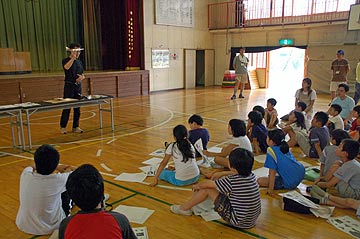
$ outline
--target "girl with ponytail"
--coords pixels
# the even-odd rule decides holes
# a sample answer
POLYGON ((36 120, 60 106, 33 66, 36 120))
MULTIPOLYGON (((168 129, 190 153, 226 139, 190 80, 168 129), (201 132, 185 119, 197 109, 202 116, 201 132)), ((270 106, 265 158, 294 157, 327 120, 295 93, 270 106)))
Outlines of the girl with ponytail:
POLYGON ((192 184, 198 181, 200 174, 200 172, 196 162, 195 155, 195 150, 194 148, 188 139, 188 131, 184 125, 177 125, 173 130, 173 134, 175 142, 169 144, 166 149, 164 158, 160 164, 155 176, 154 181, 149 185, 154 186, 158 184, 158 179, 166 181, 174 185, 178 186, 182 186, 192 184), (174 169, 165 168, 169 161, 171 157, 173 157, 174 165, 174 169))
POLYGON ((305 174, 305 169, 303 165, 296 160, 294 156, 289 150, 289 146, 285 140, 285 136, 284 132, 280 129, 269 130, 267 140, 268 147, 264 167, 268 168, 269 172, 268 177, 261 177, 257 179, 259 186, 265 187, 269 188, 267 192, 269 195, 273 195, 273 190, 282 189, 295 189, 298 185, 303 179, 305 174))

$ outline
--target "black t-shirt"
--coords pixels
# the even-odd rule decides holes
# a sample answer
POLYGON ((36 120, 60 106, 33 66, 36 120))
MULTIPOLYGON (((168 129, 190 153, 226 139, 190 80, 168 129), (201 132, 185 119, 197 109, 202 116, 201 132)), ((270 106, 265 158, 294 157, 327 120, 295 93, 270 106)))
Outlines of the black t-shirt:
POLYGON ((62 60, 62 65, 64 70, 65 76, 65 82, 74 83, 75 83, 77 78, 78 78, 78 74, 83 74, 83 66, 81 61, 76 59, 73 63, 71 67, 67 70, 64 67, 64 66, 71 58, 70 59, 69 57, 62 60))

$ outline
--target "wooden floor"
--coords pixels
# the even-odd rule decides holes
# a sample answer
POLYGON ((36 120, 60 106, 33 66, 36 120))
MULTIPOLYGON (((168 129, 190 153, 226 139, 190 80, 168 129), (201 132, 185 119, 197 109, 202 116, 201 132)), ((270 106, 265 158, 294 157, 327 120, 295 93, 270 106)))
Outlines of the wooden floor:
MULTIPOLYGON (((229 100, 232 90, 215 87, 190 90, 182 90, 154 93, 148 96, 115 99, 115 132, 111 132, 109 116, 104 115, 104 129, 98 129, 98 113, 96 107, 82 108, 80 127, 86 131, 82 134, 59 135, 59 125, 60 111, 54 111, 34 114, 31 119, 34 148, 44 143, 55 144, 61 155, 61 163, 78 166, 84 163, 91 163, 104 173, 106 191, 111 195, 109 202, 115 207, 120 204, 145 207, 156 211, 143 225, 133 224, 133 227, 146 226, 151 239, 180 238, 286 238, 352 238, 323 220, 311 215, 303 215, 286 212, 281 209, 279 196, 271 197, 265 194, 265 190, 261 190, 262 212, 255 228, 248 230, 237 230, 228 226, 221 221, 206 222, 200 217, 194 216, 188 217, 171 214, 168 205, 181 203, 191 196, 191 191, 151 187, 141 184, 115 181, 113 176, 125 172, 140 172, 139 167, 143 166, 141 162, 152 157, 149 154, 163 146, 163 142, 172 140, 172 128, 179 123, 187 126, 187 118, 196 112, 204 117, 204 126, 209 129, 211 136, 210 146, 221 146, 230 138, 227 134, 227 122, 232 118, 247 119, 247 114, 255 104, 266 106, 266 98, 275 97, 278 101, 277 109, 280 115, 287 113, 294 107, 294 92, 262 90, 245 91, 246 99, 229 100), (109 172, 101 167, 102 162, 113 170, 109 172), (97 155, 101 148, 101 156, 97 155)), ((25 234, 18 230, 14 223, 19 205, 19 180, 22 169, 31 164, 34 150, 24 152, 11 146, 10 130, 7 119, 1 118, 0 123, 0 181, 1 187, 0 238, 33 238, 34 235, 25 234)), ((329 96, 319 96, 315 104, 315 110, 327 110, 329 96)), ((355 211, 335 209, 333 216, 348 215, 355 218, 355 211)), ((299 149, 293 148, 295 156, 299 156, 299 149)), ((301 159, 314 165, 315 161, 301 159)), ((260 163, 256 163, 255 168, 261 167, 260 163)), ((161 185, 169 185, 161 181, 161 185)))

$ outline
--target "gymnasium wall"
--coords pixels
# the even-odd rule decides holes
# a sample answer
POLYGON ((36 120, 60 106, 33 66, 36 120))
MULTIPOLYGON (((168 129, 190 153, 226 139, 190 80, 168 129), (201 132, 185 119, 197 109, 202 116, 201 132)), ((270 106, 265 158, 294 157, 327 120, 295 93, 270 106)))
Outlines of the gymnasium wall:
POLYGON ((194 0, 194 13, 195 19, 193 28, 173 26, 159 25, 155 25, 155 0, 152 1, 143 1, 144 7, 144 23, 145 55, 145 69, 149 70, 150 74, 150 91, 156 91, 183 88, 184 86, 184 49, 213 49, 213 39, 210 32, 208 30, 208 3, 213 1, 204 1, 194 0), (174 59, 170 58, 170 67, 163 69, 152 69, 151 58, 152 49, 169 49, 170 54, 176 54, 178 58, 174 59))
POLYGON ((329 93, 329 83, 331 75, 330 67, 331 63, 336 57, 336 51, 342 48, 345 52, 345 58, 350 60, 351 70, 348 76, 349 83, 352 91, 355 78, 355 67, 360 57, 360 31, 347 31, 347 22, 342 23, 301 25, 299 26, 286 26, 259 28, 236 29, 227 31, 214 31, 212 33, 215 51, 215 81, 217 85, 221 85, 224 71, 228 68, 230 56, 228 49, 232 47, 245 46, 271 46, 278 45, 279 38, 293 38, 296 45, 307 45, 308 49, 307 76, 312 79, 314 88, 319 92, 329 93))

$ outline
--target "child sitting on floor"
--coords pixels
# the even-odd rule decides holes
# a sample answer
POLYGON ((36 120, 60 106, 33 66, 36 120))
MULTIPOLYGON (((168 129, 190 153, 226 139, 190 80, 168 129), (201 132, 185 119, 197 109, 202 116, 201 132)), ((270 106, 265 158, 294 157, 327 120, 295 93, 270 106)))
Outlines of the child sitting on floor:
MULTIPOLYGON (((359 153, 359 149, 360 145, 357 141, 350 139, 344 139, 336 150, 336 154, 341 158, 342 164, 335 172, 330 180, 326 182, 320 181, 315 184, 321 188, 329 188, 334 186, 341 197, 347 198, 360 199, 360 164, 355 158, 359 153)), ((312 194, 316 193, 315 190, 312 194)))
POLYGON ((320 204, 324 204, 334 206, 340 208, 350 208, 356 210, 356 215, 360 220, 360 200, 358 200, 351 198, 344 198, 336 196, 334 196, 324 191, 319 187, 315 185, 313 187, 312 185, 311 193, 312 197, 319 199, 320 203, 320 204))
POLYGON ((353 108, 352 115, 354 119, 351 125, 350 131, 349 133, 351 137, 352 138, 356 140, 358 139, 358 136, 356 136, 360 127, 360 105, 358 105, 353 108))
POLYGON ((292 111, 289 116, 288 121, 281 129, 283 130, 285 134, 288 134, 290 138, 288 142, 287 142, 289 147, 292 147, 296 145, 297 144, 296 137, 296 133, 302 130, 305 135, 307 132, 305 123, 305 119, 304 115, 300 112, 296 111, 292 111))
POLYGON ((253 148, 254 154, 257 155, 261 152, 261 153, 265 153, 267 149, 268 145, 267 147, 266 139, 268 131, 266 127, 261 123, 262 121, 262 116, 259 112, 255 111, 251 111, 248 115, 248 122, 249 130, 247 134, 252 144, 253 148))
MULTIPOLYGON (((203 125, 203 119, 200 115, 194 114, 188 119, 189 127, 190 125, 189 136, 189 141, 194 145, 199 138, 201 138, 203 147, 206 151, 208 142, 210 140, 210 136, 208 131, 207 129, 202 127, 203 125)), ((201 157, 201 155, 195 148, 196 152, 196 157, 201 157)))
POLYGON ((320 158, 320 178, 318 178, 315 182, 315 184, 320 181, 328 181, 333 177, 333 173, 342 165, 341 160, 339 156, 335 153, 342 140, 350 138, 349 134, 345 131, 340 129, 336 129, 332 131, 330 140, 331 144, 325 147, 323 151, 322 155, 320 158))
POLYGON ((278 117, 278 115, 277 111, 274 107, 276 106, 277 102, 274 98, 269 98, 267 101, 267 107, 265 110, 265 115, 264 117, 267 125, 266 125, 268 129, 272 129, 275 128, 279 121, 277 117, 278 117))
POLYGON ((309 135, 304 133, 300 131, 296 133, 296 139, 301 149, 305 155, 311 158, 318 158, 322 155, 322 151, 328 144, 330 139, 329 130, 325 125, 328 120, 328 116, 325 112, 319 111, 314 116, 312 120, 312 127, 310 131, 309 135))
POLYGON ((221 152, 219 153, 206 151, 206 150, 203 151, 204 155, 211 157, 215 157, 214 162, 219 165, 226 167, 228 166, 228 158, 227 158, 230 153, 234 148, 238 147, 246 149, 252 152, 252 148, 251 143, 249 139, 246 135, 246 127, 244 121, 237 119, 232 119, 229 121, 228 128, 228 133, 232 135, 233 137, 227 146, 222 148, 221 152))
POLYGON ((342 108, 340 105, 336 104, 332 104, 329 109, 328 112, 329 116, 331 116, 326 124, 328 128, 330 133, 335 129, 344 129, 344 122, 340 115, 341 110, 342 112, 342 108))
POLYGON ((51 234, 54 230, 58 229, 61 222, 64 218, 70 214, 70 200, 65 188, 66 182, 69 175, 76 168, 66 165, 59 165, 60 156, 57 150, 50 145, 46 145, 39 146, 34 155, 35 167, 26 167, 21 174, 20 183, 20 205, 16 219, 16 226, 22 231, 30 234, 41 235, 51 234))
POLYGON ((191 199, 181 205, 173 205, 169 208, 173 213, 190 216, 192 213, 191 208, 204 201, 209 197, 215 206, 214 210, 228 223, 233 226, 240 228, 251 228, 255 226, 255 223, 261 212, 261 205, 259 189, 257 184, 255 175, 251 172, 254 161, 253 154, 248 150, 240 148, 236 148, 230 153, 228 166, 233 174, 214 181, 209 180, 193 186, 193 194, 191 199))
POLYGON ((149 185, 154 186, 158 184, 158 179, 163 180, 177 186, 182 186, 192 184, 198 181, 200 173, 195 157, 195 150, 193 146, 188 139, 188 131, 184 125, 177 125, 173 130, 173 134, 175 142, 168 144, 166 149, 164 158, 161 162, 155 176, 153 182, 149 185), (165 169, 171 157, 173 157, 175 169, 165 169))
POLYGON ((273 194, 273 190, 282 189, 295 189, 303 179, 305 174, 305 169, 303 165, 297 161, 293 155, 289 150, 289 146, 285 140, 285 136, 284 132, 280 129, 275 129, 268 132, 267 142, 269 146, 267 150, 267 153, 265 162, 264 167, 269 169, 269 173, 268 177, 261 177, 257 179, 259 186, 266 187, 268 188, 267 193, 272 196, 273 194))

